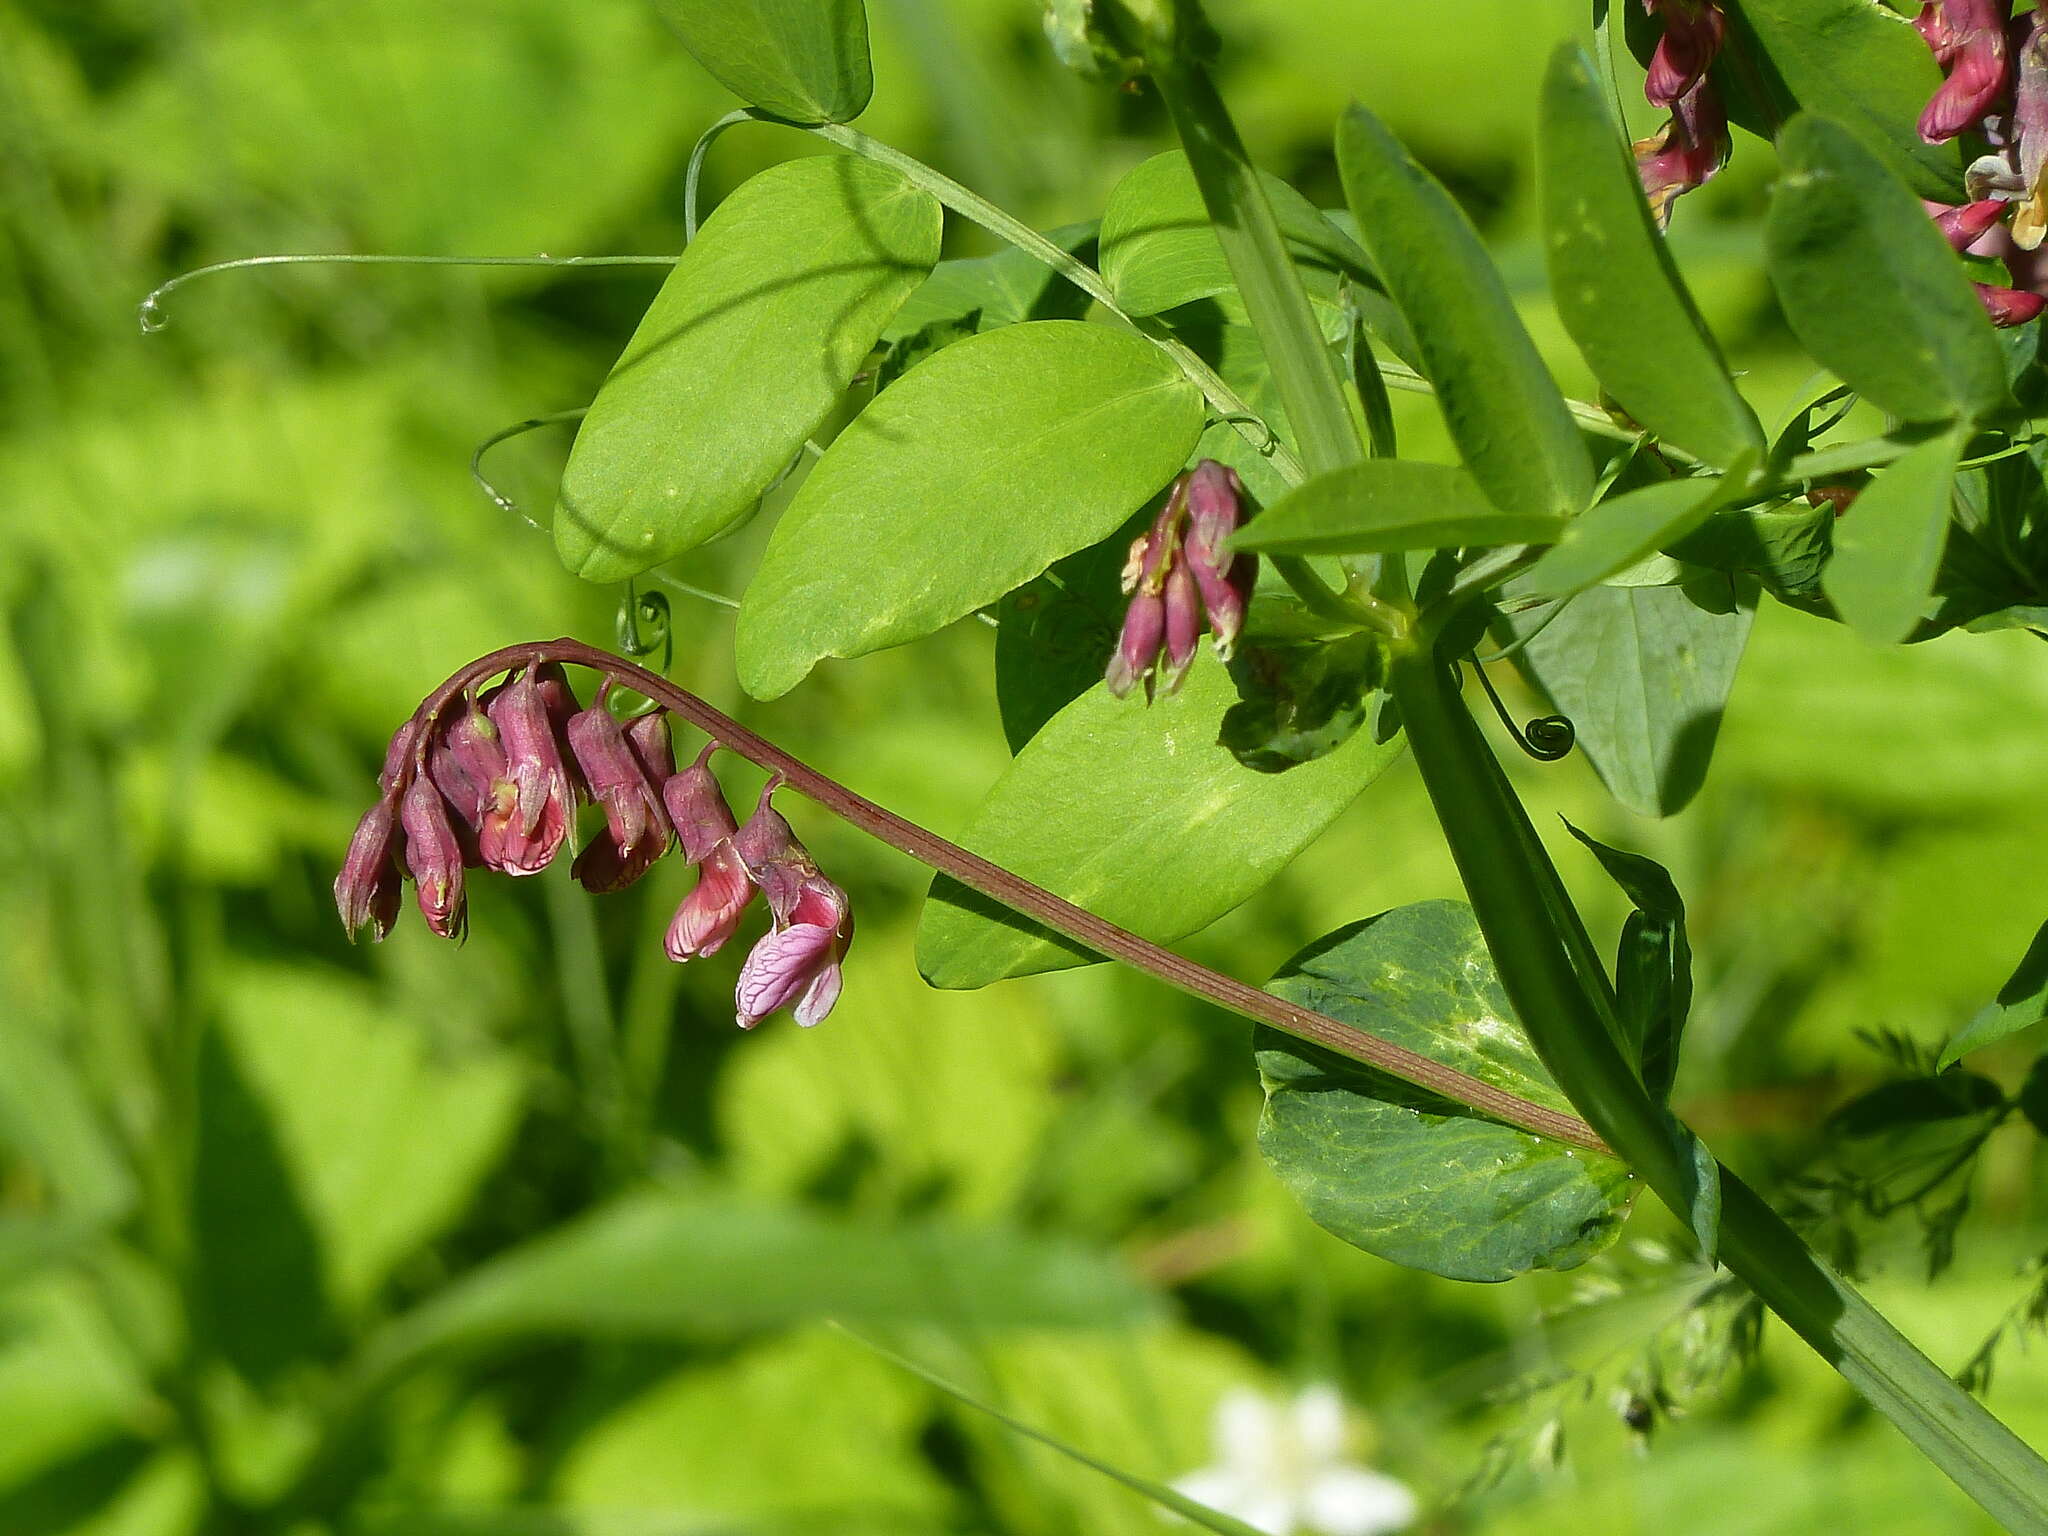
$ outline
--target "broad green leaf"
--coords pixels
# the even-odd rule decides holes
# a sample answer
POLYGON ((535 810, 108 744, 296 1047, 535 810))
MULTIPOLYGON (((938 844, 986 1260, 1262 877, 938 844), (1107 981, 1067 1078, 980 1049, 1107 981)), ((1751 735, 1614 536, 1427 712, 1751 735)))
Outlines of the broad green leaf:
MULTIPOLYGON (((1264 774, 1243 766, 1218 741, 1222 720, 1237 696, 1223 667, 1205 649, 1178 694, 1146 705, 1141 698, 1114 699, 1100 686, 1072 702, 1038 732, 996 784, 960 840, 967 848, 1144 937, 1166 943, 1201 928, 1251 895, 1308 845, 1400 751, 1399 741, 1380 743, 1361 730, 1328 756, 1281 774, 1264 774)), ((973 988, 1007 977, 1092 962, 1097 956, 941 876, 933 884, 918 936, 919 967, 935 987, 973 988)))
POLYGON ((85 1079, 42 1032, 18 1017, 0 1027, 0 1146, 33 1167, 57 1198, 60 1218, 70 1224, 89 1226, 112 1222, 125 1215, 135 1198, 134 1181, 114 1135, 85 1091, 85 1079))
POLYGON ((1246 766, 1268 773, 1286 771, 1336 750, 1375 714, 1383 738, 1395 729, 1382 684, 1385 672, 1384 651, 1377 635, 1355 634, 1335 640, 1298 643, 1241 640, 1229 668, 1242 697, 1224 716, 1219 740, 1246 766))
POLYGON ((1810 112, 1796 119, 1780 138, 1782 173, 1766 221, 1767 266, 1788 322, 1809 353, 1872 403, 1909 422, 1984 417, 2010 405, 2002 350, 1960 263, 1906 186, 1848 128, 1810 112))
POLYGON ((1761 455, 1765 445, 1760 425, 1736 386, 1651 217, 1636 168, 1603 100, 1591 63, 1577 44, 1566 44, 1554 55, 1544 87, 1540 142, 1544 236, 1551 286, 1561 319, 1602 385, 1630 415, 1658 436, 1715 465, 1727 467, 1746 452, 1761 455))
POLYGON ((1015 754, 1064 707, 1100 681, 1119 632, 1126 599, 1120 590, 1120 574, 1127 556, 1127 542, 1119 535, 1059 560, 1043 574, 1006 595, 996 607, 995 675, 998 706, 1008 747, 1015 754))
POLYGON ((1572 516, 1590 501, 1594 483, 1590 460, 1567 407, 1522 324, 1474 228, 1443 187, 1411 158, 1386 126, 1363 107, 1353 106, 1339 123, 1337 157, 1348 203, 1387 291, 1414 329, 1423 372, 1435 386, 1446 423, 1467 467, 1486 495, 1501 509, 1531 517, 1572 516))
POLYGON ((824 656, 852 657, 919 638, 1000 598, 1066 555, 1107 537, 1180 469, 1203 427, 1203 403, 1195 388, 1159 348, 1126 332, 1073 320, 1020 323, 954 344, 913 369, 863 411, 822 456, 774 531, 743 601, 736 635, 741 682, 757 697, 773 698, 793 687, 824 656))
POLYGON ((1629 491, 1595 505, 1567 526, 1558 542, 1531 568, 1527 578, 1530 589, 1551 596, 1566 597, 1602 582, 1641 562, 1697 528, 1730 494, 1731 485, 1741 485, 1753 455, 1747 448, 1738 457, 1735 473, 1727 478, 1712 476, 1670 480, 1629 491))
POLYGON ((1938 1069, 1945 1070, 1970 1052, 1992 1044, 2048 1018, 2048 923, 2043 923, 2015 970, 1992 1000, 1952 1037, 1939 1056, 1938 1069))
POLYGON ((892 314, 931 272, 939 253, 943 211, 936 200, 895 171, 854 157, 824 156, 785 162, 747 181, 723 201, 679 259, 584 417, 563 475, 554 520, 556 548, 568 569, 593 581, 619 581, 716 537, 746 516, 839 399, 892 314))
MULTIPOLYGON (((1124 176, 1113 189, 1102 217, 1099 248, 1101 271, 1120 307, 1134 316, 1160 314, 1198 300, 1234 296, 1235 282, 1185 154, 1170 150, 1145 161, 1124 176)), ((1263 171, 1259 177, 1288 247, 1316 306, 1333 316, 1339 305, 1338 274, 1351 280, 1355 304, 1368 326, 1405 360, 1414 357, 1412 335, 1374 276, 1369 260, 1356 240, 1288 183, 1263 171)))
MULTIPOLYGON (((1461 1280, 1499 1281, 1535 1268, 1570 1269, 1613 1242, 1632 1193, 1627 1169, 1612 1157, 1583 1152, 1482 1117, 1464 1107, 1262 1026, 1255 1038, 1266 1101, 1258 1138, 1267 1161, 1318 1224, 1352 1244, 1394 1262, 1461 1280)), ((1518 1096, 1570 1113, 1570 1106, 1542 1066, 1509 1006, 1470 908, 1457 901, 1430 901, 1396 909, 1329 934, 1292 958, 1268 986, 1270 991, 1457 1068, 1518 1096)))
POLYGON ((1758 577, 1778 596, 1805 596, 1818 590, 1820 575, 1831 548, 1835 516, 1831 505, 1811 506, 1798 501, 1779 508, 1741 508, 1712 512, 1698 528, 1672 543, 1671 553, 1684 562, 1758 577))
MULTIPOLYGON (((1841 122, 1903 175, 1918 196, 1951 203, 1961 199, 1962 141, 1928 146, 1917 135, 1917 118, 1941 81, 1941 72, 1928 48, 1903 15, 1871 0, 1746 0, 1726 8, 1730 32, 1714 77, 1726 97, 1731 120, 1769 139, 1801 108, 1821 112, 1841 122)), ((1651 20, 1629 6, 1631 32, 1651 20)))
POLYGON ((1077 1245, 1010 1232, 921 1225, 892 1228, 714 1196, 647 1193, 620 1198, 573 1223, 487 1262, 396 1323, 382 1345, 387 1365, 434 1349, 471 1347, 543 1335, 716 1341, 822 1317, 875 1326, 936 1321, 968 1330, 1011 1327, 1114 1327, 1144 1319, 1153 1304, 1139 1283, 1114 1262, 1077 1245))
POLYGON ((1833 533, 1833 552, 1821 575, 1821 588, 1845 621, 1872 644, 1887 645, 1906 639, 1928 610, 1949 529, 1956 468, 1967 433, 1959 429, 1916 447, 1874 477, 1836 522, 1833 533))
POLYGON ((873 88, 863 0, 655 0, 656 6, 706 71, 749 104, 796 123, 845 122, 859 115, 868 104, 873 88))
MULTIPOLYGON (((1618 802, 1639 814, 1664 817, 1684 807, 1702 782, 1753 616, 1754 585, 1716 574, 1678 586, 1596 587, 1578 595, 1517 654, 1520 668, 1574 724, 1577 742, 1618 802)), ((1540 611, 1510 621, 1523 634, 1545 615, 1540 611)))
POLYGON ((1246 524, 1232 539, 1236 548, 1279 553, 1363 553, 1552 542, 1564 536, 1569 525, 1558 515, 1503 510, 1483 494, 1471 475, 1455 467, 1415 460, 1371 459, 1313 476, 1246 524))

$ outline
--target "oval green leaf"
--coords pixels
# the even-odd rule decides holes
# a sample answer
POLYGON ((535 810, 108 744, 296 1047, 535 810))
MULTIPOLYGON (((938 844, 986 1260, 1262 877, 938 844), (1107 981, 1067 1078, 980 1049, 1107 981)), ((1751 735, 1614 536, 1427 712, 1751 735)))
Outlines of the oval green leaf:
POLYGON ((1914 194, 1847 127, 1807 112, 1793 122, 1779 140, 1783 171, 1766 219, 1767 267, 1790 326, 1812 355, 1875 405, 1909 422, 1985 417, 2011 405, 2001 350, 1981 305, 1969 287, 1962 264, 1926 216, 1914 194))
POLYGON ((1339 123, 1336 151, 1348 203, 1386 290, 1414 330, 1422 371, 1435 387, 1445 421, 1467 467, 1487 497, 1504 510, 1535 517, 1573 515, 1590 501, 1594 484, 1590 460, 1560 392, 1548 373, 1469 220, 1440 184, 1412 159, 1387 127, 1363 107, 1353 106, 1339 123))
POLYGON ((1729 495, 1729 480, 1740 483, 1756 449, 1745 449, 1737 455, 1736 473, 1727 480, 1717 476, 1676 479, 1638 488, 1595 505, 1569 524, 1561 540, 1529 570, 1527 581, 1533 591, 1564 598, 1608 579, 1694 531, 1729 495))
POLYGON ((1967 431, 1958 429, 1915 447, 1873 478, 1835 524, 1832 555, 1822 572, 1821 587, 1844 621, 1872 644, 1889 645, 1905 639, 1927 612, 1949 528, 1956 469, 1967 431))
POLYGON ((873 87, 863 0, 654 0, 658 10, 709 74, 751 105, 796 123, 847 122, 868 106, 873 87))
MULTIPOLYGON (((1577 742, 1616 800, 1646 817, 1671 815, 1688 803, 1703 781, 1754 613, 1755 582, 1710 572, 1680 586, 1596 587, 1578 595, 1518 653, 1518 666, 1574 725, 1577 742)), ((1524 634, 1546 616, 1540 609, 1510 621, 1524 634)))
POLYGON ((557 549, 567 568, 593 581, 622 580, 706 542, 744 517, 829 413, 898 307, 929 275, 939 255, 943 213, 936 200, 895 171, 857 158, 830 156, 787 161, 747 181, 721 204, 680 258, 584 417, 562 478, 553 527, 557 549))
MULTIPOLYGON (((991 791, 960 841, 969 849, 1093 912, 1159 943, 1195 932, 1253 894, 1314 839, 1401 750, 1400 740, 1377 742, 1363 729, 1326 756, 1280 774, 1254 771, 1217 744, 1225 712, 1238 698, 1224 669, 1205 648, 1178 694, 1147 705, 1140 699, 1113 700, 1100 685, 1067 706, 1031 739, 991 791)), ((918 938, 919 968, 935 987, 972 989, 1000 979, 1093 962, 1096 955, 942 876, 926 903, 918 938)))
POLYGON ((994 601, 1064 556, 1105 538, 1179 470, 1203 429, 1201 395, 1162 351, 1130 333, 1074 320, 1021 323, 960 341, 914 367, 875 400, 830 446, 781 518, 743 601, 737 629, 737 662, 742 684, 757 697, 773 698, 793 687, 824 656, 852 657, 921 637, 994 601))
POLYGON ((1332 470, 1309 479, 1249 522, 1233 539, 1236 548, 1290 554, 1374 553, 1526 543, 1553 543, 1571 526, 1561 516, 1504 511, 1488 500, 1470 475, 1456 467, 1414 460, 1372 459, 1332 470))
POLYGON ((2014 971, 1991 1002, 1984 1007, 1944 1046, 1936 1068, 1944 1072, 1965 1055, 2048 1019, 2048 922, 2043 923, 2014 971))
POLYGON ((1561 320, 1600 382, 1631 415, 1660 437, 1712 464, 1725 467, 1746 452, 1763 453, 1761 425, 1739 392, 1650 215, 1635 165, 1605 106, 1591 64, 1576 43, 1558 49, 1545 80, 1539 148, 1541 198, 1548 269, 1561 320))
MULTIPOLYGON (((1613 1157, 1586 1153, 1480 1116, 1468 1108, 1263 1027, 1254 1038, 1266 1102, 1258 1137, 1266 1160, 1317 1223, 1345 1241, 1393 1262, 1463 1281, 1501 1281, 1535 1268, 1570 1269, 1613 1242, 1633 1192, 1628 1170, 1613 1157)), ((1449 1065, 1526 1099, 1569 1113, 1572 1108, 1542 1066, 1509 1006, 1470 908, 1456 901, 1433 901, 1400 908, 1331 933, 1289 961, 1267 990, 1449 1065)))

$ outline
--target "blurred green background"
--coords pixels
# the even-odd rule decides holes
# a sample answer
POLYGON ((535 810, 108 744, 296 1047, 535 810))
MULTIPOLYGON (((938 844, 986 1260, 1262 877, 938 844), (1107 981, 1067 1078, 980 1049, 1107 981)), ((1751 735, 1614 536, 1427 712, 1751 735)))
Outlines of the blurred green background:
MULTIPOLYGON (((475 882, 468 944, 438 945, 409 917, 382 947, 349 949, 327 889, 393 723, 463 659, 538 634, 610 640, 617 596, 566 577, 543 534, 489 504, 465 472, 474 445, 510 422, 588 400, 659 272, 310 268, 213 278, 173 297, 162 334, 139 334, 136 301, 179 269, 256 251, 673 252, 684 156, 727 98, 638 0, 9 0, 0 20, 0 1532, 1153 1532, 1167 1523, 1133 1494, 995 1427, 823 1325, 841 1317, 1091 1452, 1158 1479, 1211 1462, 1210 1415, 1226 1391, 1337 1383, 1351 1407, 1352 1455, 1414 1486, 1432 1531, 1914 1532, 1992 1529, 1806 1350, 1768 1329, 1759 1361, 1642 1441, 1623 1424, 1616 1393, 1645 1392, 1650 1321, 1673 1390, 1725 1343, 1729 1307, 1681 1316, 1698 1279, 1658 1256, 1671 1227, 1645 1208, 1614 1257, 1576 1273, 1474 1288, 1398 1270, 1322 1235, 1265 1173, 1252 1143, 1259 1098, 1242 1023, 1103 967, 957 994, 926 991, 910 959, 922 871, 813 813, 798 828, 859 907, 845 1000, 824 1028, 732 1029, 728 961, 669 966, 658 936, 688 877, 677 867, 604 901, 548 876, 475 882)), ((1701 992, 1678 1099, 1727 1158, 1766 1183, 1811 1163, 1823 1114, 1888 1070, 1858 1030, 1940 1039, 1991 995, 2048 909, 2048 667, 2027 635, 1963 636, 1880 654, 1816 619, 1770 607, 1760 616, 1706 792, 1679 818, 1653 825, 1615 809, 1582 759, 1510 766, 1603 935, 1622 912, 1555 814, 1668 862, 1694 910, 1701 992)), ((1531 103, 1548 44, 1586 22, 1574 3, 1251 0, 1212 7, 1228 42, 1223 81, 1256 154, 1327 206, 1337 201, 1327 127, 1353 95, 1384 113, 1481 221, 1568 390, 1592 387, 1545 303, 1529 215, 1531 103)), ((1154 102, 1090 89, 1053 65, 1030 0, 870 0, 878 90, 863 123, 1045 227, 1094 215, 1118 175, 1168 142, 1154 102)), ((674 591, 677 678, 890 808, 953 833, 1005 764, 983 625, 820 674, 774 706, 746 704, 732 682, 728 611, 674 591)), ((1340 922, 1456 888, 1417 781, 1399 765, 1281 880, 1185 948, 1252 979, 1340 922)), ((1958 1365, 2024 1293, 2048 1229, 2031 1132, 2006 1129, 1979 1162, 1954 1268, 1929 1288, 1909 1221, 1862 1234, 1876 1294, 1943 1364, 1958 1365)), ((1742 134, 1730 170, 1680 207, 1672 246, 1767 421, 1801 381, 1757 259, 1770 150, 1742 134)), ((555 428, 498 449, 492 467, 522 506, 545 510, 567 436, 555 428)), ((766 126, 726 137, 711 160, 711 196, 810 142, 766 126)), ((2011 1350, 1990 1399, 2035 1444, 2048 1436, 2048 1379, 2011 1350)), ((765 530, 760 522, 675 574, 737 593, 765 530)), ((1981 1063, 2010 1087, 2038 1044, 2022 1036, 1981 1063)), ((1400 396, 1411 453, 1435 431, 1428 402, 1400 396)))

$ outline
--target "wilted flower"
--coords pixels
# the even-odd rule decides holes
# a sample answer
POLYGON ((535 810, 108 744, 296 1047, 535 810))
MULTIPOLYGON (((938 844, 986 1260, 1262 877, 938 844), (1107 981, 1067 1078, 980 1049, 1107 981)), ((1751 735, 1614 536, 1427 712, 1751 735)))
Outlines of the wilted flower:
POLYGON ((531 667, 490 697, 486 713, 498 733, 506 761, 505 775, 494 782, 479 836, 481 855, 487 866, 515 875, 532 875, 547 867, 566 837, 574 805, 574 793, 540 680, 531 667))
POLYGON ((1234 471, 1211 459, 1177 480, 1148 530, 1133 542, 1122 577, 1123 590, 1131 598, 1116 648, 1104 675, 1110 694, 1123 698, 1142 682, 1150 689, 1155 675, 1166 693, 1176 692, 1194 659, 1205 616, 1221 655, 1227 659, 1242 628, 1257 565, 1252 555, 1234 555, 1223 547, 1242 519, 1242 487, 1234 471))
POLYGON ((418 905, 430 931, 444 938, 461 938, 466 930, 466 903, 463 884, 464 857, 449 816, 447 803, 428 775, 415 775, 403 793, 400 815, 405 837, 405 860, 415 882, 418 905))
POLYGON ((770 778, 750 819, 729 841, 770 908, 774 927, 756 944, 744 963, 735 989, 736 1019, 741 1028, 750 1028, 781 1007, 792 1004, 796 1022, 807 1027, 818 1023, 832 1010, 841 989, 841 962, 852 937, 853 923, 846 893, 822 874, 770 799, 780 779, 770 778))
POLYGON ((1273 1536, 1315 1531, 1322 1536, 1383 1536, 1410 1526, 1420 1511, 1415 1495, 1401 1482, 1344 1460, 1344 1404, 1334 1388, 1319 1385, 1303 1391, 1291 1404, 1277 1404, 1248 1389, 1231 1390, 1219 1403, 1214 1418, 1215 1464, 1175 1481, 1175 1488, 1190 1498, 1273 1536))
POLYGON ((396 856, 397 798, 387 792, 360 818, 333 886, 338 913, 352 942, 363 927, 371 927, 373 939, 382 940, 397 917, 402 895, 402 878, 396 856))
POLYGON ((668 847, 671 828, 657 781, 650 781, 642 756, 629 741, 626 730, 607 708, 602 691, 593 705, 569 718, 565 734, 592 799, 604 809, 607 827, 577 857, 572 872, 587 889, 599 893, 617 890, 639 878, 668 847))
POLYGON ((1656 132, 1631 145, 1645 194, 1659 227, 1668 225, 1676 198, 1710 180, 1727 160, 1730 144, 1724 107, 1711 78, 1703 75, 1675 104, 1670 119, 1656 132))
POLYGON ((456 814, 454 831, 463 848, 464 863, 472 867, 482 862, 479 839, 485 813, 491 802, 494 783, 506 777, 506 763, 496 728, 473 700, 461 712, 437 730, 431 742, 427 760, 428 774, 456 814))
POLYGON ((1946 71, 1946 79, 1924 109, 1917 128, 1923 141, 1932 144, 1944 142, 1977 125, 1997 106, 2011 84, 2011 66, 2007 30, 2012 0, 1929 0, 1913 23, 1946 71))
POLYGON ((710 743, 690 767, 669 777, 663 784, 663 800, 680 839, 686 861, 700 866, 697 883, 676 911, 664 937, 668 957, 679 962, 713 954, 731 938, 754 891, 753 882, 731 840, 738 825, 708 764, 717 743, 710 743))

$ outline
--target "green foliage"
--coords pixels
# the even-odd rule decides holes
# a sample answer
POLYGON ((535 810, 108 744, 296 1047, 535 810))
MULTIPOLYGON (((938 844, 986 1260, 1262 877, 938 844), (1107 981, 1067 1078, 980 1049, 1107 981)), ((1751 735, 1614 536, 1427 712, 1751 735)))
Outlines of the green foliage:
POLYGON ((852 158, 819 157, 787 163, 748 182, 722 203, 677 263, 584 417, 562 479, 554 519, 556 547, 568 568, 594 582, 635 575, 713 539, 744 518, 827 416, 897 308, 929 275, 938 256, 942 217, 938 202, 891 170, 852 158))
POLYGON ((1337 127, 1337 154, 1349 207, 1390 296, 1414 329, 1423 372, 1435 387, 1449 431, 1469 471, 1491 501, 1503 510, 1534 518, 1572 516, 1591 499, 1593 484, 1590 462, 1559 390, 1541 361, 1469 219, 1378 118, 1362 107, 1352 107, 1337 127))
MULTIPOLYGON (((1172 941, 1202 928, 1266 884, 1399 754, 1398 741, 1378 742, 1370 732, 1356 732, 1336 752, 1283 774, 1257 773, 1215 745, 1235 693, 1223 668, 1207 655, 1199 658, 1178 695, 1114 700, 1099 686, 1069 704, 1034 736, 991 791, 959 840, 965 847, 1125 928, 1157 941, 1172 941)), ((1094 960, 1089 952, 941 876, 934 882, 919 931, 918 967, 935 987, 962 988, 1094 960)))
POLYGON ((1716 466, 1730 467, 1745 453, 1761 456, 1764 444, 1755 414, 1743 400, 1649 212, 1634 164, 1618 136, 1585 53, 1569 45, 1554 54, 1546 79, 1540 142, 1545 256, 1560 317, 1603 386, 1627 412, 1656 435, 1716 466))
POLYGON ((1958 261, 1906 186, 1847 128, 1810 110, 1788 126, 1779 144, 1784 170, 1766 222, 1767 267, 1788 322, 1807 350, 1864 398, 1910 423, 1985 418, 2011 407, 2001 349, 1958 261))
POLYGON ((2048 923, 2044 923, 2008 980, 1999 989, 1992 1002, 1986 1005, 1945 1044, 1938 1059, 1938 1068, 1945 1071, 1965 1055, 1991 1045, 2048 1018, 2048 923))
POLYGON ((1565 532, 1566 520, 1555 515, 1504 510, 1486 498, 1470 474, 1450 466, 1396 459, 1373 459, 1316 475, 1270 507, 1233 539, 1237 548, 1276 553, 1368 553, 1555 541, 1565 532))
POLYGON ((1834 532, 1833 554, 1821 578, 1822 589, 1846 622, 1873 644, 1890 644, 1906 639, 1927 612, 1948 534, 1954 477, 1967 433, 1957 428, 1916 446, 1883 471, 1858 495, 1834 532))
POLYGON ((1510 618, 1511 632, 1524 635, 1545 623, 1517 654, 1518 665, 1575 727, 1578 742, 1616 800, 1639 814, 1665 817, 1685 807, 1702 785, 1754 613, 1754 596, 1740 580, 1700 575, 1679 586, 1598 586, 1568 600, 1562 612, 1547 621, 1541 612, 1510 618))
POLYGON ((1533 591, 1564 599, 1616 576, 1681 540, 1706 520, 1731 494, 1730 481, 1739 486, 1752 459, 1745 449, 1727 481, 1719 477, 1680 478, 1645 486, 1602 501, 1568 524, 1555 544, 1529 571, 1527 581, 1533 591))
POLYGON ((862 114, 870 101, 873 85, 863 0, 654 0, 657 8, 708 73, 751 105, 796 123, 845 122, 862 114))
MULTIPOLYGON (((1319 1224, 1358 1247, 1399 1263, 1457 1279, 1497 1282, 1534 1268, 1573 1269, 1613 1242, 1633 1189, 1627 1169, 1610 1157, 1580 1152, 1501 1124, 1344 1059, 1262 1028, 1255 1043, 1267 1098, 1258 1140, 1269 1164, 1319 1224)), ((1564 1109, 1566 1102, 1535 1055, 1503 993, 1469 907, 1441 900, 1400 908, 1331 933, 1292 958, 1269 985, 1270 990, 1540 1103, 1564 1109)))
POLYGON ((823 656, 852 657, 921 637, 996 600, 1061 557, 1099 541, 1119 526, 1183 464, 1202 426, 1201 396, 1160 351, 1128 334, 1076 321, 1041 321, 1007 327, 945 348, 881 394, 827 450, 778 524, 743 602, 736 643, 741 680, 755 697, 772 698, 795 686, 823 656), (1125 446, 1112 457, 1093 448, 1105 439, 1125 446))

